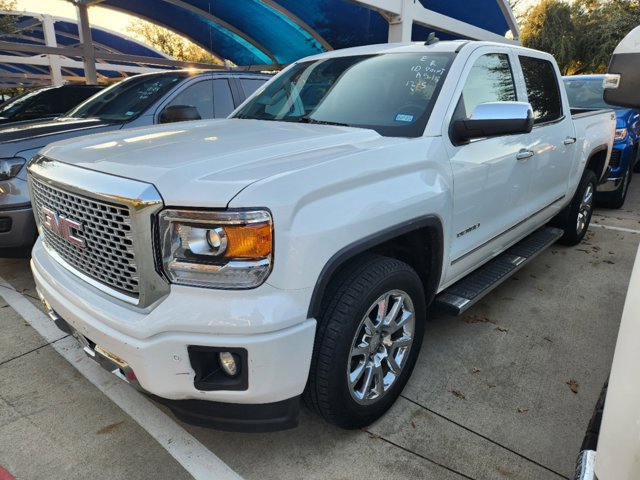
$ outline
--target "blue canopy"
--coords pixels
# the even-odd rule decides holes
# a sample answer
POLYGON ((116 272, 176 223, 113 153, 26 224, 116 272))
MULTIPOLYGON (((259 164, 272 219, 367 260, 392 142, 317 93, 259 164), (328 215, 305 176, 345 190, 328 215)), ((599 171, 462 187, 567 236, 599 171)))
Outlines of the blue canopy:
MULTIPOLYGON (((183 0, 178 1, 162 0, 104 0, 100 5, 137 16, 166 27, 186 37, 221 58, 229 60, 239 65, 286 64, 305 56, 331 49, 386 42, 388 37, 388 22, 377 12, 360 5, 344 0, 183 0)), ((419 0, 425 8, 453 18, 502 36, 509 30, 509 25, 498 0, 453 1, 449 0, 419 0)), ((421 26, 413 25, 413 40, 425 40, 430 30, 421 26)), ((439 34, 440 38, 453 38, 453 35, 439 34)))
MULTIPOLYGON (((100 53, 120 53, 155 58, 171 58, 166 55, 137 41, 117 33, 93 26, 91 30, 97 60, 100 60, 100 53)), ((0 36, 1 41, 30 45, 45 45, 43 26, 40 15, 24 13, 18 16, 16 25, 17 29, 14 33, 0 36)), ((0 78, 3 84, 49 83, 45 80, 38 82, 38 77, 46 77, 50 74, 48 66, 10 63, 1 63, 0 68, 0 78)), ((80 43, 80 38, 77 23, 73 20, 54 17, 57 47, 77 47, 80 43)), ((62 74, 69 79, 76 77, 81 81, 84 77, 84 72, 82 68, 74 68, 62 67, 62 74)), ((98 73, 104 77, 116 79, 122 78, 123 73, 118 71, 98 69, 98 73)), ((152 68, 168 68, 150 65, 143 62, 135 63, 117 62, 121 65, 141 66, 152 68)), ((0 50, 0 55, 13 56, 19 56, 14 52, 0 50)), ((68 57, 75 60, 82 61, 80 57, 68 57)))

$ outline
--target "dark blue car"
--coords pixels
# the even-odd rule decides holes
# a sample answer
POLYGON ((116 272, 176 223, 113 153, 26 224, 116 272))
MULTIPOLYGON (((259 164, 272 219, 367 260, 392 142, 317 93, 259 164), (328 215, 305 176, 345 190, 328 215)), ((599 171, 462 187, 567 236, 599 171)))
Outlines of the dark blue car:
POLYGON ((563 78, 567 93, 570 107, 578 109, 611 108, 615 110, 617 121, 615 140, 610 162, 611 170, 607 182, 598 187, 597 197, 600 204, 612 208, 619 208, 624 204, 632 172, 640 172, 640 164, 638 160, 638 146, 640 123, 640 115, 637 110, 614 107, 606 104, 603 98, 603 83, 604 75, 584 75, 580 76, 567 76, 563 78))

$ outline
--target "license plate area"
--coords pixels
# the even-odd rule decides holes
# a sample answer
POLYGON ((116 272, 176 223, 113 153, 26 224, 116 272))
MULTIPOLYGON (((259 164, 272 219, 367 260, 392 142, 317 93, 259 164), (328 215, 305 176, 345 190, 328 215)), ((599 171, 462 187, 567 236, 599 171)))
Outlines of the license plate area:
POLYGON ((93 359, 106 370, 128 383, 140 391, 144 391, 139 384, 133 370, 126 361, 116 355, 101 347, 91 340, 80 333, 61 317, 50 305, 43 295, 38 291, 41 300, 45 311, 58 328, 74 337, 86 355, 93 359))

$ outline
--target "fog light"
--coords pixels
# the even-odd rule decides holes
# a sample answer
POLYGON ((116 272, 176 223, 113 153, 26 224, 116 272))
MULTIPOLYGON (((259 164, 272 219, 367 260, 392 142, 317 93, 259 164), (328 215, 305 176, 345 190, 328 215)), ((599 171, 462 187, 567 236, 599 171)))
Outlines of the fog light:
POLYGON ((237 372, 237 366, 236 361, 233 354, 229 352, 219 352, 219 361, 220 365, 227 375, 231 377, 236 376, 237 372))

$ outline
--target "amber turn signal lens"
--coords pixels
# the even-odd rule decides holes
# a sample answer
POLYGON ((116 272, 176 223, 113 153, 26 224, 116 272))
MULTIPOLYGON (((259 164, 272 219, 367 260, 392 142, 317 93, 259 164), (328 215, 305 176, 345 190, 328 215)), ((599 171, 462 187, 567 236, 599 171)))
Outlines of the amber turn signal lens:
POLYGON ((227 249, 225 253, 225 257, 230 258, 260 258, 267 257, 272 251, 272 229, 270 224, 259 224, 260 225, 225 226, 224 230, 227 236, 227 249))

